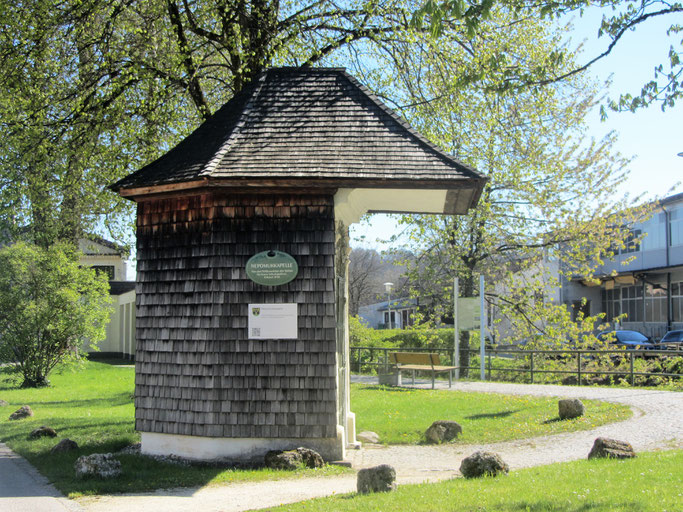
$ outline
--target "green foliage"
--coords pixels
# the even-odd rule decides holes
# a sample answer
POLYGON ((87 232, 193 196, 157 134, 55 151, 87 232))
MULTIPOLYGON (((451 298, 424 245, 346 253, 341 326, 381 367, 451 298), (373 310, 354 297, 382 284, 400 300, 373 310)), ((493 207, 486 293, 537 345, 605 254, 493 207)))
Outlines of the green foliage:
POLYGON ((405 329, 385 329, 377 330, 365 327, 359 317, 349 317, 349 329, 350 345, 360 347, 413 348, 447 348, 453 346, 453 328, 437 329, 421 326, 405 329))
POLYGON ((138 492, 179 487, 303 477, 338 475, 348 470, 335 466, 315 470, 308 469, 291 472, 262 469, 246 469, 180 465, 162 462, 149 458, 132 455, 116 455, 122 465, 123 475, 119 478, 108 480, 76 478, 74 471, 75 460, 82 455, 113 452, 140 441, 140 434, 135 431, 133 398, 135 373, 134 366, 127 361, 88 361, 78 374, 67 370, 53 374, 51 387, 36 389, 13 389, 6 374, 0 373, 0 389, 3 398, 15 409, 22 405, 31 405, 35 416, 19 421, 9 421, 6 415, 0 418, 0 440, 29 461, 62 492, 70 497, 127 492, 138 492), (42 425, 49 425, 57 430, 59 438, 27 439, 28 432, 42 425), (68 438, 78 442, 79 450, 53 455, 50 450, 60 438, 68 438))
POLYGON ((603 424, 619 421, 630 417, 632 411, 626 406, 588 400, 586 407, 586 415, 571 421, 557 421, 557 400, 552 398, 492 394, 492 393, 479 394, 453 391, 441 391, 357 385, 353 384, 351 398, 352 408, 356 416, 359 431, 370 430, 378 433, 384 444, 416 444, 424 442, 424 433, 433 421, 447 419, 458 422, 463 428, 463 434, 455 441, 459 444, 479 444, 504 441, 579 430, 587 430, 603 424), (418 403, 421 414, 414 414, 418 403))
MULTIPOLYGON (((535 44, 532 33, 523 47, 513 42, 491 47, 491 42, 538 23, 531 17, 522 21, 509 14, 503 17, 492 0, 477 4, 457 2, 443 8, 443 20, 452 10, 460 16, 457 22, 445 21, 440 30, 443 44, 434 44, 428 30, 410 23, 411 13, 420 8, 419 0, 287 2, 141 0, 106 2, 70 0, 55 3, 40 1, 22 6, 20 16, 12 3, 0 5, 0 130, 0 160, 3 170, 0 180, 0 234, 16 236, 29 227, 29 239, 45 247, 56 240, 76 240, 81 233, 105 226, 117 240, 131 233, 133 206, 104 187, 166 152, 270 65, 344 65, 396 106, 426 101, 421 88, 395 79, 420 62, 433 62, 441 74, 448 75, 457 91, 513 91, 512 84, 537 82, 565 63, 557 41, 551 46, 535 44)), ((427 125, 432 118, 429 112, 415 112, 427 125)))
MULTIPOLYGON (((407 244, 416 256, 406 262, 406 272, 415 297, 432 299, 432 319, 452 316, 453 277, 459 277, 461 296, 476 296, 478 276, 484 274, 488 282, 486 301, 494 307, 494 337, 501 343, 542 339, 544 344, 591 343, 590 334, 608 319, 579 315, 580 322, 572 322, 572 311, 559 302, 557 291, 562 280, 580 277, 591 282, 596 268, 628 242, 630 225, 647 217, 650 206, 635 208, 633 198, 615 196, 615 191, 627 179, 627 161, 613 149, 615 134, 608 134, 601 140, 590 140, 585 137, 590 114, 600 98, 598 85, 573 75, 560 84, 500 92, 510 81, 507 68, 534 69, 544 67, 565 36, 565 29, 530 18, 515 21, 515 14, 500 8, 491 8, 489 17, 478 29, 479 36, 463 46, 458 31, 445 31, 438 40, 417 40, 415 45, 386 57, 384 69, 377 81, 391 91, 404 91, 399 101, 408 106, 403 112, 416 127, 433 142, 451 152, 457 158, 484 173, 489 180, 476 207, 463 216, 405 216, 401 219, 407 244), (468 73, 480 86, 470 87, 462 79, 468 73), (506 52, 506 63, 500 64, 499 52, 506 52), (392 67, 394 62, 402 62, 397 74, 392 67), (460 70, 456 75, 446 71, 454 68, 460 70)), ((568 53, 554 64, 560 71, 571 71, 576 57, 568 53)))
MULTIPOLYGON (((679 2, 670 3, 665 0, 638 0, 625 2, 621 0, 605 0, 597 3, 590 0, 572 0, 529 2, 517 0, 484 0, 480 1, 450 0, 426 0, 413 16, 412 22, 415 27, 429 26, 431 34, 436 38, 442 37, 449 26, 455 23, 464 25, 469 38, 484 37, 491 19, 497 11, 508 12, 514 21, 523 23, 530 18, 545 20, 545 24, 550 24, 556 19, 573 14, 583 17, 589 9, 600 9, 603 14, 600 24, 595 31, 598 41, 605 41, 604 50, 582 64, 575 64, 568 68, 563 66, 565 60, 571 56, 571 48, 559 45, 548 53, 548 58, 529 72, 521 75, 506 66, 517 50, 513 47, 500 47, 491 57, 491 62, 500 63, 496 66, 505 74, 509 74, 506 81, 498 85, 497 90, 522 89, 562 81, 584 71, 596 62, 608 56, 626 33, 637 31, 641 24, 662 16, 672 20, 666 34, 678 34, 681 30, 681 24, 672 22, 683 12, 683 5, 679 2)), ((667 57, 668 62, 654 66, 654 79, 644 84, 640 92, 635 94, 624 94, 618 99, 607 103, 614 110, 635 110, 656 103, 661 105, 662 110, 673 106, 683 93, 683 66, 681 62, 683 42, 679 42, 679 47, 670 47, 667 57)), ((602 112, 604 117, 606 113, 603 105, 602 112)))
POLYGON ((513 471, 505 477, 473 479, 457 478, 433 484, 400 485, 396 491, 387 493, 337 495, 279 507, 273 510, 282 511, 311 511, 362 512, 394 510, 408 510, 419 512, 446 510, 453 512, 489 511, 578 512, 653 512, 680 510, 680 468, 683 463, 683 450, 639 453, 637 458, 619 461, 611 459, 580 460, 513 471))
POLYGON ((0 361, 12 363, 22 379, 21 387, 35 387, 48 385, 48 375, 60 363, 78 361, 83 357, 80 351, 84 344, 94 346, 105 337, 110 314, 110 302, 108 284, 104 276, 98 276, 93 269, 79 267, 77 254, 64 245, 54 245, 47 249, 22 243, 0 248, 0 361))

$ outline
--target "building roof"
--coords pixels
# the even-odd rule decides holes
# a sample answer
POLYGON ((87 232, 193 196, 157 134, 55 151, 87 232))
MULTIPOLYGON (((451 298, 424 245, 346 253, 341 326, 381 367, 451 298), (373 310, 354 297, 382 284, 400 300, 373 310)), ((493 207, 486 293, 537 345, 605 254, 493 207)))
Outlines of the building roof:
POLYGON ((110 295, 122 295, 127 292, 135 290, 136 282, 134 281, 109 281, 110 295))
POLYGON ((262 73, 259 78, 232 99, 168 153, 110 187, 124 196, 132 197, 172 190, 218 186, 226 187, 259 186, 265 187, 386 188, 420 188, 458 191, 458 198, 451 197, 452 210, 464 210, 476 204, 487 178, 456 160, 421 136, 366 88, 340 68, 273 68, 262 73))

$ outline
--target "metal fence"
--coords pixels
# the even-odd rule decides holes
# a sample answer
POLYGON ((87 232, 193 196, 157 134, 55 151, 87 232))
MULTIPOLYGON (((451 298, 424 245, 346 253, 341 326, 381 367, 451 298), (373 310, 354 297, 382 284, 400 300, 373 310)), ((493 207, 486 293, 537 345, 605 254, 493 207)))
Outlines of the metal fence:
MULTIPOLYGON (((683 350, 629 350, 619 349, 597 350, 543 350, 494 347, 486 351, 484 368, 487 380, 520 380, 509 378, 509 374, 526 375, 525 382, 534 383, 546 375, 567 376, 575 376, 576 384, 586 383, 588 376, 617 376, 628 379, 630 385, 635 385, 637 377, 659 377, 677 379, 681 378, 680 369, 675 372, 654 371, 639 371, 637 360, 666 362, 673 358, 683 358, 683 350)), ((424 348, 351 347, 351 371, 357 373, 388 374, 394 371, 389 362, 388 353, 393 352, 425 352, 438 353, 443 364, 454 365, 452 348, 424 348)), ((479 349, 460 350, 461 356, 468 351, 470 362, 474 361, 476 364, 463 365, 459 367, 461 373, 469 373, 468 378, 480 378, 479 349)), ((677 369, 683 368, 683 361, 677 365, 677 369)))

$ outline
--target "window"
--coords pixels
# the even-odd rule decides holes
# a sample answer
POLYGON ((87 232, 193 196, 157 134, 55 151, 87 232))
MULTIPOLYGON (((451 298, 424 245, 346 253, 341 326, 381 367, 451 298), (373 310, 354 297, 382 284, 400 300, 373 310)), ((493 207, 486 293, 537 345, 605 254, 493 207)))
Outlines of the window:
POLYGON ((102 273, 106 275, 110 281, 115 279, 115 267, 113 266, 108 266, 96 265, 92 267, 96 270, 97 275, 98 274, 102 273))
POLYGON ((641 243, 643 252, 644 251, 666 248, 666 213, 658 213, 642 224, 642 231, 648 234, 643 239, 641 243))
POLYGON ((683 282, 677 282, 671 284, 672 310, 672 322, 683 322, 683 282))
POLYGON ((648 283, 645 290, 645 322, 667 322, 666 299, 666 290, 660 286, 654 286, 648 283))
POLYGON ((573 322, 579 320, 579 317, 584 318, 590 315, 590 301, 587 300, 585 303, 581 300, 572 302, 572 312, 571 317, 573 322), (581 313, 581 315, 578 314, 581 313))
POLYGON ((603 310, 606 314, 606 320, 611 322, 617 317, 625 313, 627 322, 643 322, 643 290, 642 285, 634 285, 602 291, 602 302, 603 310))
POLYGON ((389 322, 389 312, 385 312, 384 315, 384 324, 388 329, 390 325, 392 329, 393 328, 396 328, 396 313, 395 311, 391 311, 391 322, 389 322))
POLYGON ((625 241, 625 247, 619 252, 622 254, 627 254, 640 251, 640 243, 639 239, 642 234, 642 230, 637 229, 635 230, 630 230, 630 231, 625 241))
POLYGON ((623 287, 621 290, 621 312, 627 314, 626 321, 633 322, 642 322, 643 312, 643 292, 642 285, 623 287))
POLYGON ((670 246, 683 245, 683 208, 679 207, 677 208, 673 209, 669 212, 670 226, 669 224, 670 234, 670 246))

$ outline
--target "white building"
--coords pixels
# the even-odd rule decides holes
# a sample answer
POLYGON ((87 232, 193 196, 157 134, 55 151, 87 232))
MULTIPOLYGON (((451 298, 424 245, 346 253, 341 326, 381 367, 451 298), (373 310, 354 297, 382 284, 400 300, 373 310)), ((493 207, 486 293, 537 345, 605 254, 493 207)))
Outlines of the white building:
POLYGON ((99 350, 95 351, 88 349, 89 352, 102 356, 126 357, 133 358, 135 353, 135 282, 126 280, 128 250, 112 242, 96 237, 91 238, 79 240, 79 248, 82 253, 81 263, 106 273, 109 278, 110 292, 113 302, 114 310, 107 328, 107 334, 105 340, 101 341, 98 346, 99 350))
POLYGON ((620 324, 622 328, 636 330, 658 339, 668 330, 683 328, 683 251, 683 194, 677 194, 661 200, 650 219, 633 227, 634 240, 643 235, 641 242, 630 242, 612 261, 608 261, 596 271, 596 275, 600 277, 600 283, 594 285, 581 281, 564 281, 561 290, 561 301, 569 305, 578 305, 583 296, 587 299, 586 310, 592 315, 604 312, 609 322, 623 313, 627 317, 620 324))

